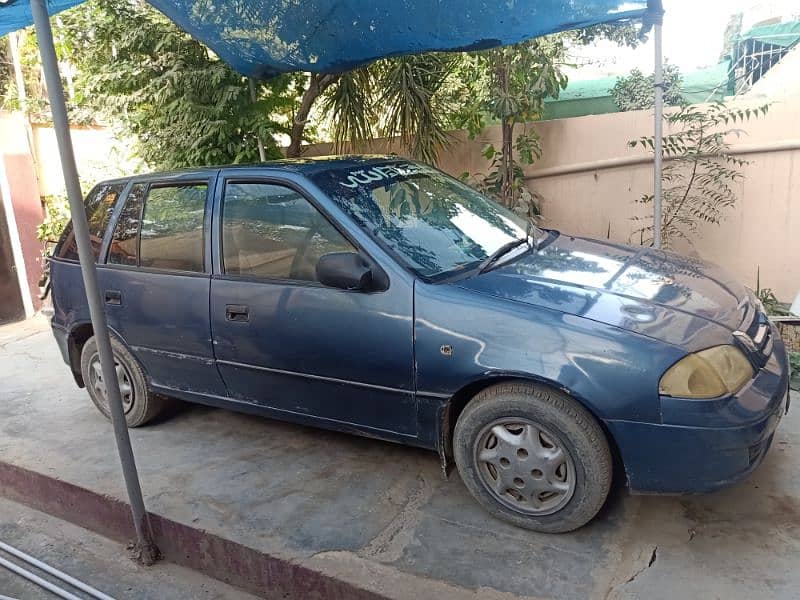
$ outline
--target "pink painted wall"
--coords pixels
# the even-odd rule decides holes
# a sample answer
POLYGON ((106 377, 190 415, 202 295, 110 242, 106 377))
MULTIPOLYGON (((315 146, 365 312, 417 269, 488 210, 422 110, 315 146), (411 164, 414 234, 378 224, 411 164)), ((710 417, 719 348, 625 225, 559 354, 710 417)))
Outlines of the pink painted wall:
POLYGON ((37 238, 37 226, 42 222, 43 214, 34 164, 28 144, 24 119, 19 115, 2 114, 0 118, 0 155, 9 187, 12 205, 25 264, 26 273, 30 294, 35 310, 40 308, 38 281, 42 270, 42 245, 37 238))
MULTIPOLYGON (((756 287, 756 272, 760 272, 760 286, 772 288, 781 301, 791 302, 800 289, 800 95, 774 100, 767 116, 741 125, 747 134, 730 140, 733 148, 746 152, 738 156, 750 162, 742 169, 745 179, 735 184, 738 200, 736 206, 727 211, 720 225, 701 224, 691 243, 677 241, 673 250, 721 264, 749 287, 756 287)), ((526 171, 528 186, 543 196, 542 209, 545 225, 579 235, 636 244, 633 234, 638 225, 631 218, 644 215, 652 209, 636 203, 636 199, 653 190, 653 160, 645 150, 628 148, 627 141, 652 135, 653 117, 651 111, 636 111, 539 122, 532 125, 542 137, 543 158, 526 171), (632 159, 635 164, 618 164, 632 159)), ((454 133, 454 143, 441 153, 438 167, 454 175, 484 173, 488 165, 481 152, 489 142, 499 147, 501 135, 499 127, 490 127, 472 140, 463 131, 454 133)), ((377 153, 393 151, 402 154, 402 148, 385 140, 376 140, 365 150, 377 153)), ((308 155, 330 154, 332 150, 328 143, 308 147, 308 155)), ((761 105, 767 100, 747 99, 743 106, 761 105)))

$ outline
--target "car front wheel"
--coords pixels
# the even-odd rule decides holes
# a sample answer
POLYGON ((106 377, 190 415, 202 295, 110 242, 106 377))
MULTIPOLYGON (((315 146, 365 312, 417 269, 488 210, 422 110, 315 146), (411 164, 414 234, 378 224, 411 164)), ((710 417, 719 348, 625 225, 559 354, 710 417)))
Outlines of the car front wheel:
POLYGON ((607 498, 612 478, 612 457, 603 430, 589 412, 568 395, 539 384, 519 383, 504 383, 487 388, 474 397, 459 416, 454 433, 454 455, 462 479, 473 496, 492 514, 515 525, 540 532, 559 533, 580 528, 595 516, 607 498))

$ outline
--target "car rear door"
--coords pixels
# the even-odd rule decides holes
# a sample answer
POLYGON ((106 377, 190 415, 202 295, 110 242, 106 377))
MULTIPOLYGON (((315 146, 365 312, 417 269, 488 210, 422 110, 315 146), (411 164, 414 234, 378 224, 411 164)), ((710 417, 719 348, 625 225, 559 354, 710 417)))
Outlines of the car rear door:
POLYGON ((364 249, 354 235, 333 222, 330 211, 304 187, 302 178, 281 175, 265 176, 264 170, 230 170, 221 174, 216 193, 213 230, 214 268, 211 284, 211 325, 217 363, 231 397, 295 416, 302 415, 321 424, 333 422, 414 437, 418 431, 413 379, 413 280, 388 274, 392 281, 386 291, 370 293, 329 288, 316 281, 315 266, 321 254, 364 249))
POLYGON ((98 268, 98 277, 110 326, 131 349, 144 366, 153 386, 164 391, 174 390, 224 396, 225 388, 214 362, 209 323, 209 296, 211 261, 209 248, 210 204, 216 172, 202 171, 157 179, 133 181, 122 204, 115 209, 113 233, 108 244, 106 263, 98 268))

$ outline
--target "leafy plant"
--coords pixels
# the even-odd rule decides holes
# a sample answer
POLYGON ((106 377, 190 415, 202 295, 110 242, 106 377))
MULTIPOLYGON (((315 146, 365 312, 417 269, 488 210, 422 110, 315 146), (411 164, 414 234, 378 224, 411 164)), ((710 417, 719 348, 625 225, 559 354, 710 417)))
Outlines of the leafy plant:
POLYGON ((785 305, 779 302, 779 301, 771 288, 762 288, 760 280, 760 265, 757 269, 756 284, 756 288, 755 292, 757 297, 762 304, 767 314, 773 316, 787 316, 791 315, 789 308, 785 305))
POLYGON ((204 46, 179 29, 173 22, 144 2, 125 0, 93 1, 60 14, 54 32, 62 51, 76 67, 74 102, 93 110, 123 130, 125 137, 134 137, 136 152, 150 167, 168 169, 200 165, 258 161, 258 139, 264 143, 269 157, 281 156, 274 136, 287 131, 288 116, 296 102, 295 77, 286 75, 257 84, 255 103, 251 98, 247 79, 232 69, 204 46))
POLYGON ((444 115, 438 95, 458 60, 454 55, 429 53, 382 60, 362 68, 336 75, 326 91, 323 107, 332 134, 335 152, 353 151, 373 137, 378 136, 398 139, 407 154, 430 163, 436 163, 439 151, 449 142, 444 115))
MULTIPOLYGON (((639 69, 633 69, 628 76, 618 78, 614 86, 609 90, 617 106, 622 111, 645 110, 653 107, 655 102, 654 81, 654 75, 645 76, 639 69)), ((664 90, 663 98, 665 106, 679 106, 686 103, 681 91, 682 75, 676 65, 665 64, 663 68, 664 90)))
POLYGON ((452 56, 443 54, 423 54, 425 55, 400 57, 375 64, 379 94, 377 104, 384 107, 382 134, 388 137, 398 137, 411 155, 432 163, 436 162, 438 150, 447 144, 448 138, 444 122, 436 102, 436 96, 452 69, 455 62, 452 56))
POLYGON ((541 156, 540 139, 528 123, 540 119, 546 97, 557 97, 566 86, 567 78, 561 69, 566 63, 566 38, 560 35, 539 38, 511 46, 475 53, 467 64, 472 74, 463 93, 474 100, 461 110, 461 122, 468 127, 471 135, 475 135, 483 129, 487 121, 499 123, 501 128, 501 143, 499 148, 489 145, 483 154, 490 162, 488 171, 477 184, 509 208, 529 207, 533 197, 525 186, 522 169, 541 156))
POLYGON ((37 226, 37 237, 40 241, 45 242, 58 240, 64 228, 70 219, 70 213, 68 199, 63 195, 45 196, 43 200, 45 215, 43 222, 37 226))
POLYGON ((529 122, 541 119, 546 99, 556 99, 567 84, 567 76, 562 69, 570 64, 569 52, 572 47, 591 43, 602 37, 623 45, 634 46, 638 43, 638 31, 632 24, 596 26, 534 39, 514 45, 465 55, 453 69, 453 76, 443 86, 443 104, 448 107, 448 118, 453 127, 467 129, 473 137, 489 123, 499 123, 501 130, 500 146, 488 145, 483 154, 489 161, 488 172, 473 177, 474 183, 505 205, 522 213, 539 214, 538 195, 528 190, 522 169, 541 157, 540 139, 529 122))
POLYGON ((765 310, 768 315, 784 316, 790 314, 781 305, 771 288, 765 288, 757 290, 757 296, 764 307, 765 310))
MULTIPOLYGON (((511 201, 503 203, 521 216, 526 217, 536 224, 541 218, 541 195, 529 189, 525 184, 524 172, 519 162, 514 161, 511 182, 511 201)), ((467 173, 465 178, 476 188, 485 194, 501 201, 503 197, 503 177, 504 169, 502 152, 497 150, 490 144, 484 149, 483 156, 489 161, 489 167, 486 173, 471 177, 467 173)), ((530 141, 532 147, 528 151, 537 158, 542 157, 538 137, 530 141)), ((529 164, 534 161, 531 157, 529 164)))
MULTIPOLYGON (((707 106, 686 106, 666 115, 665 122, 676 131, 663 137, 664 163, 662 178, 663 184, 661 225, 663 246, 669 248, 678 237, 690 241, 701 223, 720 224, 726 210, 734 206, 737 199, 734 185, 744 179, 740 169, 749 163, 732 155, 728 138, 743 135, 744 131, 734 126, 767 113, 769 105, 763 105, 756 108, 738 108, 718 102, 707 106)), ((633 232, 643 245, 653 245, 653 216, 632 218, 645 223, 633 232)), ((654 152, 654 137, 644 137, 629 142, 630 147, 641 146, 654 152)), ((636 202, 649 206, 653 204, 653 194, 645 194, 636 202)))
POLYGON ((0 104, 8 92, 10 87, 13 86, 13 73, 11 61, 10 37, 4 36, 0 38, 0 104))

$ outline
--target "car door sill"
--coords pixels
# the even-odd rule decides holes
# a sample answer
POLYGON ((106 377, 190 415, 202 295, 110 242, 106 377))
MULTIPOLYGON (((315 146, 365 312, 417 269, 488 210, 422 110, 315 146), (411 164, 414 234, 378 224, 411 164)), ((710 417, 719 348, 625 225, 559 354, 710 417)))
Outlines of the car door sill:
POLYGON ((182 390, 161 385, 151 381, 151 389, 156 393, 194 403, 215 407, 229 409, 239 412, 307 425, 317 426, 327 429, 357 434, 366 437, 378 438, 384 440, 431 449, 435 449, 422 442, 418 436, 389 430, 365 426, 350 422, 337 420, 301 412, 271 407, 233 398, 211 394, 182 390))

